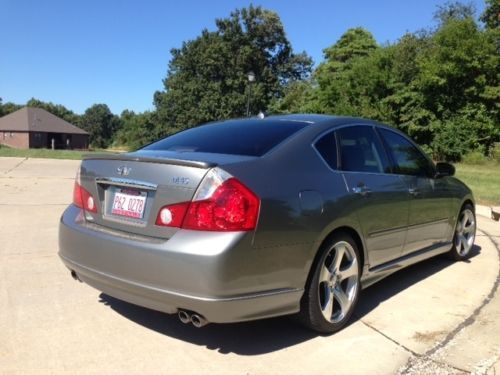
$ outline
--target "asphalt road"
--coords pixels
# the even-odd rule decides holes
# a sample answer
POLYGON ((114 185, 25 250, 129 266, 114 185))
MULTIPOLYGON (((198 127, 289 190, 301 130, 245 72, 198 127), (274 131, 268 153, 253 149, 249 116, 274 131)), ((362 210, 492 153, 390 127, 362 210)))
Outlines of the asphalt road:
POLYGON ((209 325, 201 329, 182 324, 174 317, 116 300, 72 279, 57 257, 57 228, 60 215, 71 200, 73 181, 78 161, 8 158, 0 158, 0 374, 58 373, 139 373, 294 374, 317 373, 354 374, 394 374, 477 373, 500 374, 500 321, 499 272, 500 224, 485 217, 478 216, 479 229, 474 253, 468 262, 454 263, 441 257, 434 258, 397 273, 363 292, 352 324, 333 336, 319 336, 298 326, 286 317, 239 324, 209 325))

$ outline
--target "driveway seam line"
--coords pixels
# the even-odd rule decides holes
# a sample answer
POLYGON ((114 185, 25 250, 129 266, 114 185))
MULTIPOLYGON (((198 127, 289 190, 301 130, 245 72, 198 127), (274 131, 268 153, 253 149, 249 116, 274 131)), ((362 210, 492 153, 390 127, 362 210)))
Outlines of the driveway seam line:
MULTIPOLYGON (((360 319, 363 324, 376 332, 392 342, 403 349, 408 352, 415 357, 428 360, 436 364, 449 367, 461 372, 468 374, 472 373, 467 370, 448 364, 449 363, 439 361, 427 356, 425 353, 421 354, 414 351, 382 332, 369 324, 360 319)), ((406 367, 403 371, 407 371, 406 367)), ((402 371, 401 374, 405 374, 402 371)))
MULTIPOLYGON (((477 230, 487 237, 496 249, 498 253, 499 265, 497 272, 497 276, 495 281, 487 296, 483 300, 479 306, 464 320, 450 332, 448 334, 442 341, 421 355, 416 354, 417 357, 450 367, 456 370, 471 374, 472 372, 455 367, 445 361, 441 362, 435 360, 431 357, 441 349, 442 349, 460 332, 464 329, 470 326, 475 322, 477 317, 484 307, 489 304, 497 292, 500 282, 500 246, 492 237, 488 232, 479 229, 477 230)), ((411 357, 404 366, 400 369, 399 374, 408 374, 410 369, 412 368, 411 357)), ((390 341, 396 342, 394 339, 390 341)))
MULTIPOLYGON (((463 329, 471 325, 475 322, 476 318, 484 307, 492 300, 498 289, 500 282, 500 266, 497 272, 497 276, 492 288, 488 294, 483 300, 479 306, 461 323, 447 335, 443 341, 432 348, 425 353, 425 355, 432 355, 437 351, 442 348, 447 344, 463 329)), ((499 258, 500 260, 500 249, 498 245, 491 237, 486 231, 480 230, 480 232, 484 233, 497 250, 499 258)))
POLYGON ((26 157, 17 164, 7 171, 3 173, 5 174, 5 175, 9 173, 17 168, 27 160, 29 159, 26 157))
POLYGON ((396 340, 387 335, 373 326, 366 322, 361 319, 360 320, 363 324, 376 332, 392 342, 398 346, 402 348, 406 351, 416 356, 420 356, 420 354, 412 350, 404 345, 400 343, 396 340))
POLYGON ((457 367, 447 363, 444 361, 439 361, 434 359, 430 357, 426 358, 425 356, 421 356, 425 359, 427 359, 436 364, 444 367, 448 367, 458 371, 462 372, 466 374, 472 374, 472 371, 471 371, 457 367))

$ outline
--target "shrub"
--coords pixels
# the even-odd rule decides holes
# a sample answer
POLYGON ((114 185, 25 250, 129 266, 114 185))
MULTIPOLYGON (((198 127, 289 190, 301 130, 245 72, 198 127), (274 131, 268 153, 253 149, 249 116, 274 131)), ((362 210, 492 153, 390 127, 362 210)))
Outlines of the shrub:
POLYGON ((419 146, 421 147, 421 148, 429 157, 433 158, 434 152, 432 148, 428 145, 424 144, 419 146))
POLYGON ((491 150, 491 159, 497 162, 498 163, 500 163, 500 143, 495 143, 494 147, 491 150))
POLYGON ((478 151, 472 151, 468 153, 462 158, 463 163, 473 165, 482 165, 486 163, 487 162, 487 158, 482 152, 478 151))

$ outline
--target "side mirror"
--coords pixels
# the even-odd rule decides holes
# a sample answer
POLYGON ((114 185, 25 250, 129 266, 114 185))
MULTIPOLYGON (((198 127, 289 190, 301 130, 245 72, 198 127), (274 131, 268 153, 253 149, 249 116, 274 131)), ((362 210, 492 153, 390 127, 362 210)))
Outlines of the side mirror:
POLYGON ((455 168, 452 164, 444 162, 438 162, 436 165, 436 173, 435 178, 439 178, 447 176, 453 176, 455 173, 455 168))

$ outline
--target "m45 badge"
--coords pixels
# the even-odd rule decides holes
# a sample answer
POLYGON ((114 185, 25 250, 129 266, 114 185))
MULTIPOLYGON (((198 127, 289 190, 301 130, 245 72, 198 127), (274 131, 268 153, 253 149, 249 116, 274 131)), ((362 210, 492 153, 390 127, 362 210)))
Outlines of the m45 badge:
POLYGON ((172 178, 172 183, 178 185, 188 185, 190 181, 190 179, 186 177, 181 177, 175 176, 173 177, 172 178))

